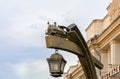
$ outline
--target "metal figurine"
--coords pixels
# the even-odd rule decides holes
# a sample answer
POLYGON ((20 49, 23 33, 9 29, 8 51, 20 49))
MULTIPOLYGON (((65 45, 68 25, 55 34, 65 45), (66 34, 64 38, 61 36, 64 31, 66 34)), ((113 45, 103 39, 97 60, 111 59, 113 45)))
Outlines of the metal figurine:
POLYGON ((61 26, 57 26, 56 22, 53 23, 55 24, 50 25, 48 21, 48 26, 46 35, 50 35, 62 37, 66 37, 66 31, 63 29, 66 27, 61 26))

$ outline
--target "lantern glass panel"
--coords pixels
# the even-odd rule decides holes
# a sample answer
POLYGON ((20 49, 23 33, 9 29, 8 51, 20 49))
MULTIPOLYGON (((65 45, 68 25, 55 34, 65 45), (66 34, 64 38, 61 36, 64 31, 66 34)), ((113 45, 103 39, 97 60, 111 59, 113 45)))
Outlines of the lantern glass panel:
POLYGON ((61 66, 61 70, 63 73, 64 67, 66 63, 65 61, 62 61, 61 66))
POLYGON ((54 71, 59 69, 59 61, 57 60, 52 60, 50 63, 51 70, 54 71))

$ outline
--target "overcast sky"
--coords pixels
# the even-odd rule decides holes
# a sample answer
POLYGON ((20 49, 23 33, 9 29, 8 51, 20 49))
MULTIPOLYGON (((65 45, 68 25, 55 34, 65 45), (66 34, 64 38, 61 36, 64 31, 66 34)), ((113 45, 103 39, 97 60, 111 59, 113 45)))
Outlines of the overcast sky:
MULTIPOLYGON (((51 49, 47 49, 45 46, 45 31, 47 28, 47 21, 51 22, 52 24, 55 20, 59 25, 63 25, 67 26, 73 23, 77 24, 84 37, 85 37, 85 30, 90 23, 91 23, 93 19, 99 19, 103 18, 106 14, 107 12, 106 8, 111 2, 111 0, 0 0, 0 79, 56 79, 49 75, 48 65, 46 59, 46 58, 51 57, 49 56, 55 52, 51 49)), ((65 71, 67 71, 70 65, 74 65, 76 64, 78 60, 76 56, 67 52, 61 51, 59 51, 64 57, 67 61, 68 62, 65 71)), ((61 78, 56 78, 59 79, 63 79, 61 78)))

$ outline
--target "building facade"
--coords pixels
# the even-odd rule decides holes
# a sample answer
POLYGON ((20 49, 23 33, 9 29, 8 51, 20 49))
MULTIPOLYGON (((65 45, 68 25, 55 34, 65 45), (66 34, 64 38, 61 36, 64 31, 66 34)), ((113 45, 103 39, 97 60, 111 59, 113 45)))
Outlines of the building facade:
MULTIPOLYGON (((91 24, 87 27, 86 32, 86 39, 90 52, 103 63, 104 67, 102 70, 100 70, 96 68, 97 73, 99 78, 102 79, 120 79, 120 0, 113 0, 112 2, 107 8, 108 13, 107 14, 103 19, 97 19, 93 20, 91 24), (94 49, 93 47, 94 45, 94 49)), ((78 64, 74 66, 71 66, 68 71, 64 74, 64 79, 85 79, 85 77, 84 73, 80 64, 80 62, 78 62, 78 64)))

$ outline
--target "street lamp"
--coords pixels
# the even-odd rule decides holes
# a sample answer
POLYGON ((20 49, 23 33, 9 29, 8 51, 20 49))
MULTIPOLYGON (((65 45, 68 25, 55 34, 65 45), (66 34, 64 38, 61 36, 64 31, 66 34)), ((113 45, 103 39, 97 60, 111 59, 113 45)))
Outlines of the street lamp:
POLYGON ((50 72, 51 74, 51 76, 56 77, 61 77, 61 74, 63 74, 64 68, 66 63, 66 59, 65 61, 62 55, 58 53, 58 50, 55 50, 55 53, 50 56, 50 58, 47 58, 48 63, 50 72))
MULTIPOLYGON (((79 60, 81 63, 81 65, 83 69, 84 73, 86 77, 86 79, 98 79, 97 76, 95 68, 95 66, 99 68, 100 69, 101 69, 103 68, 103 64, 97 59, 93 56, 91 54, 88 48, 87 44, 78 28, 75 24, 72 24, 67 27, 63 26, 57 26, 55 22, 54 25, 50 25, 48 21, 48 29, 46 35, 46 47, 49 48, 58 49, 70 52, 78 56, 79 60)), ((55 77, 60 77, 63 72, 66 61, 64 59, 60 54, 56 53, 51 56, 51 57, 47 59, 48 61, 49 66, 50 68, 49 67, 52 76, 55 77)))

